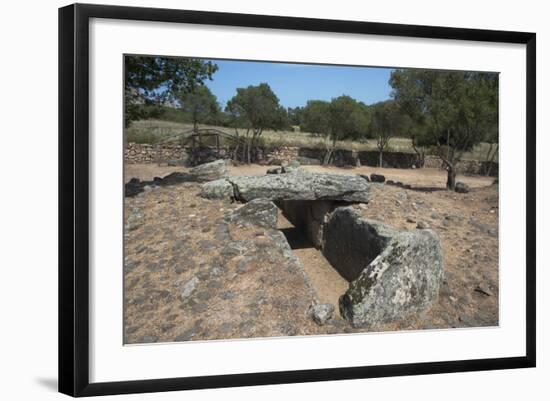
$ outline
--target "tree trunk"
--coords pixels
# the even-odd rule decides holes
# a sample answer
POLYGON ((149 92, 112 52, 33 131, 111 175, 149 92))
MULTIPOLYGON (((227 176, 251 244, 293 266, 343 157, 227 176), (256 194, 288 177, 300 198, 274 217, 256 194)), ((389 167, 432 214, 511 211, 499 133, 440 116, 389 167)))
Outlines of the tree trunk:
MULTIPOLYGON (((488 168, 487 166, 486 176, 490 176, 495 157, 498 152, 499 145, 497 143, 496 148, 492 154, 492 155, 488 161, 488 168)), ((491 143, 491 147, 492 149, 492 145, 491 143)))
POLYGON ((448 172, 446 187, 450 190, 454 191, 455 190, 456 182, 456 166, 453 164, 448 164, 447 167, 447 174, 448 172))
POLYGON ((380 148, 379 151, 379 167, 383 167, 383 152, 380 148))

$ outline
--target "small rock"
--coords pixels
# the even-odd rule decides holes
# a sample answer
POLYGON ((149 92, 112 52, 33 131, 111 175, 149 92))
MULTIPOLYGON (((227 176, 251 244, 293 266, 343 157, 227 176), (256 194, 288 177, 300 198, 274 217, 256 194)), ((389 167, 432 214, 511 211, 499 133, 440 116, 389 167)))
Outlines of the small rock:
POLYGON ((183 285, 182 290, 180 296, 182 300, 185 300, 190 297, 190 296, 195 290, 197 286, 200 281, 197 277, 193 277, 193 278, 183 285))
POLYGON ((283 172, 283 171, 282 167, 276 167, 272 168, 269 168, 266 172, 266 174, 282 174, 283 172))
POLYGON ((181 341, 188 341, 192 340, 192 339, 195 334, 195 333, 194 329, 190 329, 188 330, 187 330, 183 333, 175 337, 174 341, 178 342, 181 341))
POLYGON ((410 216, 409 215, 406 219, 407 222, 410 223, 416 223, 416 219, 414 217, 410 216))
POLYGON ((457 182, 455 186, 455 192, 460 193, 466 193, 470 192, 470 187, 466 184, 461 182, 457 182))
POLYGON ((385 182, 385 176, 380 174, 374 174, 374 173, 370 175, 370 178, 372 182, 382 183, 385 182))
POLYGON ((417 224, 416 228, 419 229, 427 229, 429 228, 428 224, 422 221, 419 221, 417 224))
POLYGON ((134 230, 143 225, 144 214, 142 212, 140 208, 136 207, 135 206, 132 210, 132 211, 128 217, 126 227, 127 230, 130 231, 134 230))
POLYGON ((148 335, 143 337, 142 338, 140 342, 143 343, 154 343, 158 341, 158 337, 156 336, 152 336, 148 335))
POLYGON ((324 325, 326 322, 332 318, 335 309, 332 304, 318 304, 316 305, 312 305, 309 310, 309 314, 316 324, 320 325, 324 325))
POLYGON ((397 192, 395 195, 397 199, 403 201, 408 199, 408 194, 405 192, 397 192))
POLYGON ((493 296, 493 294, 491 290, 485 284, 481 283, 475 288, 475 291, 485 295, 488 296, 493 296))

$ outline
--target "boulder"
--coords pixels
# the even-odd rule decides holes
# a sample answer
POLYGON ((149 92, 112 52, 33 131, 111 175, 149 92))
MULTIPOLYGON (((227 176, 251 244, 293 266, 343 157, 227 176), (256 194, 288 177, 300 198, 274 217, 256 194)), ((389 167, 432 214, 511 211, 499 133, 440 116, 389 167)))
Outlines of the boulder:
POLYGON ((274 200, 335 200, 353 202, 365 202, 369 201, 370 185, 366 180, 356 175, 333 174, 327 173, 314 173, 298 169, 294 174, 272 174, 261 176, 251 176, 231 177, 227 179, 233 184, 236 199, 246 202, 259 198, 274 200))
POLYGON ((351 207, 342 207, 335 210, 330 216, 324 231, 324 247, 323 252, 329 261, 350 283, 349 289, 340 297, 339 306, 341 315, 355 327, 370 327, 377 324, 401 320, 412 314, 417 314, 429 308, 437 298, 443 273, 443 261, 440 241, 436 233, 431 230, 402 231, 373 220, 362 218, 360 213, 351 207))
POLYGON ((470 187, 466 184, 462 182, 456 182, 455 187, 455 191, 458 193, 469 193, 470 191, 470 187))
POLYGON ((247 203, 238 209, 234 210, 226 216, 226 221, 234 223, 250 223, 260 227, 276 229, 277 225, 278 209, 274 203, 267 199, 258 198, 247 203))
POLYGON ((186 182, 191 182, 195 180, 195 178, 189 174, 182 172, 173 172, 164 177, 159 180, 159 177, 155 177, 156 179, 154 182, 158 185, 163 185, 165 186, 174 185, 186 182))
POLYGON ((204 198, 211 199, 229 199, 229 200, 234 198, 233 187, 230 182, 225 179, 217 179, 219 180, 210 181, 202 184, 201 189, 200 196, 204 198))
POLYGON ((216 180, 228 177, 228 170, 226 164, 224 160, 217 160, 212 162, 199 165, 191 169, 189 173, 195 181, 204 182, 216 180))
POLYGON ((381 183, 385 182, 385 176, 380 174, 374 174, 374 173, 370 175, 370 178, 372 182, 381 183))
POLYGON ((126 197, 131 197, 136 195, 142 192, 143 190, 143 186, 139 178, 132 178, 130 181, 125 184, 125 189, 124 193, 126 197))

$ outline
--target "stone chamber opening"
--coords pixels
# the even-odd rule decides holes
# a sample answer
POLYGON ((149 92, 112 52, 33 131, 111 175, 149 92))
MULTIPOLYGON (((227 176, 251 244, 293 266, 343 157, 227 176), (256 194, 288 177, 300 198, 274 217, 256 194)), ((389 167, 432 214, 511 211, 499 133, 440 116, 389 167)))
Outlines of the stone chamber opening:
POLYGON ((347 290, 349 286, 349 282, 343 277, 339 273, 329 262, 325 257, 320 249, 318 249, 308 237, 304 231, 303 227, 297 227, 290 222, 281 210, 279 212, 277 227, 285 236, 293 252, 302 264, 319 299, 319 303, 335 305, 335 313, 339 315, 339 299, 347 290))
POLYGON ((375 235, 366 235, 363 231, 355 229, 352 221, 343 222, 339 220, 331 223, 328 218, 332 212, 339 207, 351 206, 352 202, 325 200, 280 200, 275 202, 279 209, 278 226, 285 236, 293 252, 300 260, 318 296, 321 303, 329 303, 335 306, 335 310, 339 313, 339 299, 348 290, 350 282, 356 279, 364 268, 380 253, 383 247, 375 235))

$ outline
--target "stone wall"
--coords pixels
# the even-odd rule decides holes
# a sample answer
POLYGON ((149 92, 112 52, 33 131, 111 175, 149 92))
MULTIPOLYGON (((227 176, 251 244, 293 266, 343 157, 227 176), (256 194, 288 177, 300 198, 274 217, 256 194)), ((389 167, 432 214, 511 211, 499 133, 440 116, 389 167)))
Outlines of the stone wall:
MULTIPOLYGON (((499 164, 495 162, 491 162, 475 160, 460 160, 457 165, 457 172, 460 174, 476 174, 485 175, 488 169, 490 168, 490 176, 497 177, 499 172, 499 164)), ((444 169, 443 163, 439 157, 435 156, 426 156, 424 164, 424 168, 439 168, 444 169)))
MULTIPOLYGON (((125 162, 130 163, 168 163, 178 165, 193 164, 194 157, 190 156, 191 150, 178 145, 156 145, 129 143, 125 150, 125 162)), ((261 164, 273 164, 278 165, 282 163, 297 160, 303 165, 321 164, 326 154, 326 149, 320 148, 281 147, 261 148, 258 154, 261 164)), ((359 163, 364 166, 370 166, 377 167, 379 162, 379 155, 377 151, 355 151, 340 149, 333 150, 331 165, 340 166, 355 166, 359 163)), ((458 174, 479 174, 484 175, 490 166, 490 175, 494 177, 498 176, 498 163, 473 160, 463 160, 458 163, 458 174)), ((409 168, 418 167, 417 154, 401 152, 385 152, 383 156, 384 167, 399 168, 409 168)), ((436 156, 426 156, 424 164, 425 168, 442 168, 442 161, 436 156)), ((220 148, 220 156, 230 154, 229 149, 220 148)))
POLYGON ((185 164, 187 160, 188 156, 186 149, 179 145, 154 145, 146 144, 128 143, 125 149, 125 162, 130 163, 157 163, 168 162, 176 164, 185 164))

